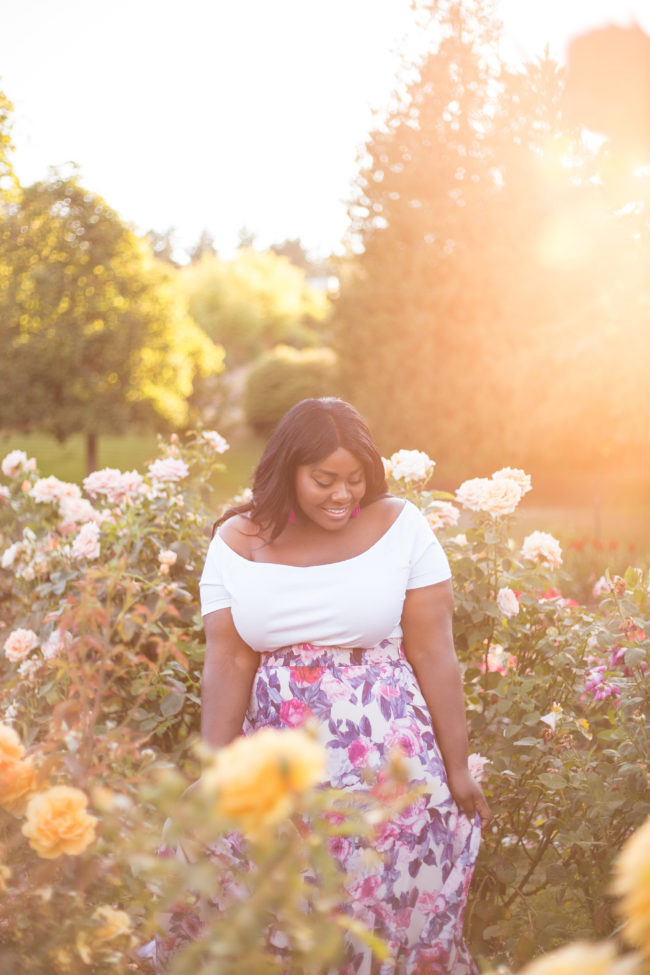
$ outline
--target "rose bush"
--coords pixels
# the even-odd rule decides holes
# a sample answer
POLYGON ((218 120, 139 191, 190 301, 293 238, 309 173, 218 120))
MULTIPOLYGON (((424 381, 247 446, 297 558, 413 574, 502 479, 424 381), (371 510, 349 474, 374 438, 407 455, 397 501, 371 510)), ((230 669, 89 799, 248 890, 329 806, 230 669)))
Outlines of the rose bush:
MULTIPOLYGON (((148 971, 148 962, 137 950, 153 936, 160 908, 181 902, 191 919, 196 905, 214 893, 214 874, 199 859, 156 856, 167 817, 209 842, 231 827, 237 804, 215 808, 217 792, 184 790, 200 774, 201 762, 191 746, 198 734, 199 686, 203 647, 197 584, 213 521, 220 513, 210 494, 210 481, 220 470, 224 441, 216 432, 199 430, 161 444, 161 454, 143 474, 106 469, 88 476, 82 488, 39 475, 34 460, 14 450, 0 464, 5 483, 0 486, 0 876, 0 971, 44 973, 148 971)), ((455 636, 466 688, 471 746, 495 815, 484 837, 470 898, 467 929, 472 949, 484 968, 500 963, 515 969, 543 951, 561 948, 577 936, 586 942, 610 936, 617 924, 608 878, 617 852, 650 812, 647 672, 650 601, 648 572, 635 567, 604 578, 598 600, 582 605, 564 595, 570 588, 559 541, 544 531, 532 532, 521 545, 512 541, 518 504, 532 486, 525 472, 510 467, 464 483, 454 495, 427 490, 435 465, 421 452, 405 451, 391 457, 393 491, 418 502, 450 556, 456 593, 455 636)), ((391 812, 391 803, 306 789, 304 801, 281 803, 282 780, 276 780, 278 807, 287 811, 270 844, 253 835, 262 876, 274 876, 274 854, 282 857, 282 881, 254 887, 237 917, 217 918, 174 963, 177 975, 201 972, 206 957, 238 957, 232 973, 276 971, 261 947, 269 912, 279 911, 302 971, 325 971, 341 946, 340 877, 332 866, 331 851, 391 812), (307 890, 299 879, 311 870, 323 880, 318 889, 307 890), (305 844, 301 824, 306 809, 316 826, 305 844)), ((357 761, 372 761, 359 740, 357 761)), ((408 752, 409 742, 396 730, 396 744, 408 752)), ((242 873, 232 884, 251 883, 242 873)))
POLYGON ((462 484, 455 495, 411 489, 409 495, 428 514, 440 500, 460 504, 459 523, 436 529, 452 565, 455 596, 454 634, 465 683, 471 746, 489 759, 483 784, 495 817, 484 835, 468 907, 467 930, 472 949, 485 969, 498 962, 516 969, 541 951, 560 947, 577 937, 588 940, 609 935, 617 924, 610 892, 611 865, 626 838, 650 813, 650 745, 647 732, 650 613, 650 574, 635 567, 610 580, 598 604, 586 606, 562 595, 572 582, 563 570, 561 543, 547 532, 532 531, 520 545, 513 541, 517 512, 508 513, 509 504, 492 505, 490 484, 503 480, 519 487, 521 498, 530 490, 530 479, 523 471, 507 469, 462 484))

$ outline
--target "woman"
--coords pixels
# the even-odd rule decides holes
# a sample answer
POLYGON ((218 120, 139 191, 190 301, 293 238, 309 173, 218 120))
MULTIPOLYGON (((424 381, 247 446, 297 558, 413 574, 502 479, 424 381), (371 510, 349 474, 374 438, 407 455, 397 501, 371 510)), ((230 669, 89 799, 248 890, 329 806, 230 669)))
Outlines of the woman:
POLYGON ((351 945, 346 973, 393 972, 469 973, 477 971, 462 940, 462 917, 479 839, 479 820, 487 821, 490 813, 482 793, 468 771, 466 730, 461 680, 452 640, 452 594, 448 561, 426 521, 413 504, 388 496, 382 460, 361 417, 349 404, 337 399, 306 399, 292 408, 276 426, 254 475, 252 501, 227 511, 217 523, 200 584, 207 647, 202 686, 202 735, 215 748, 264 726, 287 727, 313 715, 319 722, 329 757, 329 781, 334 786, 355 788, 362 784, 364 768, 378 768, 396 743, 408 754, 415 779, 429 784, 428 794, 386 829, 377 843, 386 857, 380 875, 361 874, 359 851, 342 864, 351 876, 348 886, 352 910, 392 947, 392 964, 378 968, 367 949, 351 945))

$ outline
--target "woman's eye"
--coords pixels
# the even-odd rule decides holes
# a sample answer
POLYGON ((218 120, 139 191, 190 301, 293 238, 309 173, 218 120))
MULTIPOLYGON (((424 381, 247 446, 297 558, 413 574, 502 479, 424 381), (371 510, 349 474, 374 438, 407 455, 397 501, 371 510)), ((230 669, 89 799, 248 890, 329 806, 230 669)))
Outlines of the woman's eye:
POLYGON ((316 484, 316 485, 322 488, 328 488, 332 486, 332 484, 328 482, 329 483, 324 483, 315 479, 314 480, 316 484))

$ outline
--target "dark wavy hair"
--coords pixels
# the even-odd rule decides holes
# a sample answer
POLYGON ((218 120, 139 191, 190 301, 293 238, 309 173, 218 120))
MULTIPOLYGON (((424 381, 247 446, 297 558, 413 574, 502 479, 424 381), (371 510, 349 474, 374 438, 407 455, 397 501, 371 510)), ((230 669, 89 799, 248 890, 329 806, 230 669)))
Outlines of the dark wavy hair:
POLYGON ((274 429, 253 475, 252 500, 244 504, 229 508, 213 525, 213 535, 220 524, 236 514, 249 513, 252 521, 262 529, 268 531, 270 540, 276 539, 286 525, 291 508, 297 506, 295 490, 295 475, 298 465, 318 463, 339 448, 345 448, 358 458, 364 469, 366 489, 360 505, 365 506, 388 493, 382 459, 365 422, 355 408, 343 400, 332 397, 305 399, 294 406, 285 414, 274 429))

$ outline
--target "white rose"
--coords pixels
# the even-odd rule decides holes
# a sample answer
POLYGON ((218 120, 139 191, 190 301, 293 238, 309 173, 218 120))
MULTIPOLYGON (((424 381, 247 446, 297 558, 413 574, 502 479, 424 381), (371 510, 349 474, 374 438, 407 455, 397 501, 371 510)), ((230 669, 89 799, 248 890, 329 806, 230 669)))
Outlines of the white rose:
POLYGON ((390 459, 391 471, 392 478, 396 480, 403 480, 407 482, 422 480, 426 480, 432 476, 436 463, 424 452, 416 450, 407 450, 403 449, 393 454, 390 459))
POLYGON ((505 617, 510 618, 518 614, 519 610, 519 603, 516 595, 512 589, 505 587, 499 590, 496 601, 500 611, 505 617))
POLYGON ((201 437, 214 449, 216 453, 224 453, 229 449, 229 445, 225 438, 215 431, 202 431, 201 437))
POLYGON ((522 496, 531 490, 531 477, 521 469, 506 467, 497 471, 492 474, 492 479, 506 479, 515 481, 518 485, 522 496))
POLYGON ((490 483, 488 478, 473 478, 463 482, 456 491, 456 498, 461 505, 474 511, 478 511, 482 510, 481 505, 487 484, 490 483))
POLYGON ((483 492, 480 502, 479 510, 487 512, 496 517, 513 513, 521 498, 521 491, 516 481, 505 479, 487 480, 483 492))
POLYGON ((30 496, 39 503, 55 502, 59 502, 63 499, 77 499, 81 497, 81 492, 78 486, 72 483, 64 482, 53 476, 38 479, 29 492, 30 496))
POLYGON ((20 551, 23 543, 15 542, 3 552, 0 564, 3 569, 7 569, 11 567, 15 560, 16 556, 20 551))
POLYGON ((24 451, 18 450, 13 450, 4 458, 0 466, 3 474, 9 477, 15 476, 22 471, 26 471, 35 469, 35 461, 28 459, 27 455, 24 451))
POLYGON ((522 556, 533 561, 542 562, 546 563, 550 568, 556 568, 560 566, 562 562, 562 554, 559 542, 551 534, 539 531, 534 531, 523 540, 521 551, 522 556))

